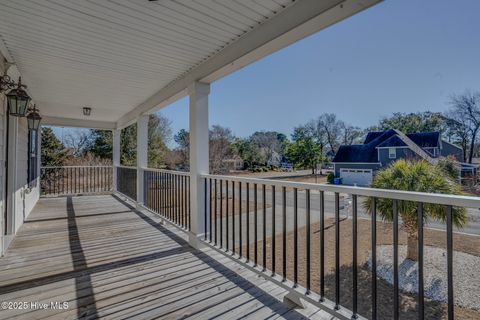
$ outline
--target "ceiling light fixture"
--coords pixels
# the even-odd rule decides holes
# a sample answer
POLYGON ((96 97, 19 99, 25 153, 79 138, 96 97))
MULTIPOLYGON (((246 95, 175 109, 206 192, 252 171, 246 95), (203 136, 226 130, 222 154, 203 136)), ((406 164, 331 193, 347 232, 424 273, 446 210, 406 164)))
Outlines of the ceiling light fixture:
POLYGON ((89 107, 84 107, 83 110, 83 115, 88 116, 92 115, 91 114, 91 108, 89 107))

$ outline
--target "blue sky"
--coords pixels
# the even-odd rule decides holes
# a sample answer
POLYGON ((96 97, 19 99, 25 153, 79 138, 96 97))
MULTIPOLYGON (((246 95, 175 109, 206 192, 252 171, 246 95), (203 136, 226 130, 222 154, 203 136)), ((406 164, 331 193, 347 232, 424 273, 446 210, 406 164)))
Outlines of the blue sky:
MULTIPOLYGON (((290 46, 214 83, 211 88, 210 101, 210 123, 230 127, 238 136, 247 136, 257 130, 275 130, 290 134, 294 126, 304 123, 324 112, 332 112, 348 123, 363 127, 375 124, 380 118, 393 112, 442 111, 447 109, 450 95, 467 89, 480 90, 480 18, 480 1, 474 0, 449 1, 445 0, 389 0, 290 46)), ((188 127, 188 99, 184 98, 160 112, 172 120, 174 131, 188 127)))
MULTIPOLYGON (((382 117, 394 112, 443 111, 447 109, 450 94, 463 92, 467 89, 480 90, 480 43, 479 39, 480 23, 480 0, 388 0, 267 57, 212 84, 210 98, 210 123, 230 127, 237 136, 247 136, 258 130, 274 130, 290 134, 294 126, 304 123, 325 112, 332 112, 348 123, 362 127, 373 125, 382 117)), ((171 119, 174 132, 188 127, 188 99, 184 98, 159 111, 171 119)))

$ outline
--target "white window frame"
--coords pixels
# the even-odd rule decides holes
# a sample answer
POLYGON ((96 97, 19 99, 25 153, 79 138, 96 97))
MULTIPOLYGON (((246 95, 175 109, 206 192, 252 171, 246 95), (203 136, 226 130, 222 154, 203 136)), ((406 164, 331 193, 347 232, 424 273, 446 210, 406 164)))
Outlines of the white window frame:
POLYGON ((397 155, 396 152, 396 148, 388 148, 389 158, 390 159, 396 159, 397 155))

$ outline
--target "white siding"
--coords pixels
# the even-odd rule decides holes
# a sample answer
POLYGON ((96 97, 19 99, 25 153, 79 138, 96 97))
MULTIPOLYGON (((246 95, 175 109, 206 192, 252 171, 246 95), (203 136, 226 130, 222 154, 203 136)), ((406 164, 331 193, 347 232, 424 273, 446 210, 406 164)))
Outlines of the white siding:
POLYGON ((29 188, 28 183, 28 126, 26 118, 18 118, 16 152, 16 175, 15 202, 16 200, 15 209, 15 233, 23 223, 23 222, 28 216, 33 208, 39 197, 38 186, 38 178, 34 187, 29 188))
MULTIPOLYGON (((13 221, 13 231, 15 234, 30 213, 39 198, 39 184, 38 179, 33 187, 29 188, 27 181, 28 177, 28 126, 26 118, 15 118, 11 117, 10 126, 10 141, 9 158, 14 160, 9 163, 9 177, 10 185, 14 188, 13 197, 9 204, 9 210, 14 210, 14 212, 9 212, 9 221, 13 221)), ((4 254, 13 236, 14 235, 5 236, 4 233, 6 220, 4 220, 5 198, 5 136, 5 115, 7 110, 5 95, 0 93, 0 229, 0 255, 4 254)), ((4 74, 4 59, 0 54, 0 74, 4 74)))
MULTIPOLYGON (((3 255, 4 241, 4 236, 3 236, 5 228, 4 223, 4 199, 5 195, 4 188, 4 174, 5 170, 4 161, 5 161, 4 154, 5 156, 4 147, 4 110, 6 107, 6 100, 4 94, 0 94, 0 255, 3 255)), ((0 55, 0 74, 4 75, 4 66, 3 59, 2 55, 0 55)))

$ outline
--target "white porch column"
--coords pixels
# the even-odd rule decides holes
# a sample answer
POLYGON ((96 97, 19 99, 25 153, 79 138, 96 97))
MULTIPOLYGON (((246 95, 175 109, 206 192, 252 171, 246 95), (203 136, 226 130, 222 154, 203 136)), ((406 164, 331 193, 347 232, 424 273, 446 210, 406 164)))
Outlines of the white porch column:
POLYGON ((146 168, 148 165, 148 125, 149 115, 141 115, 137 120, 137 205, 140 206, 144 204, 144 179, 143 168, 146 168))
POLYGON ((209 136, 208 113, 208 95, 211 87, 207 84, 196 82, 188 87, 188 92, 190 97, 189 108, 190 150, 190 171, 191 177, 190 181, 191 224, 191 232, 189 236, 189 242, 192 247, 200 249, 200 238, 203 237, 205 224, 204 213, 204 195, 205 189, 200 174, 209 174, 209 136))
POLYGON ((112 130, 112 153, 113 175, 113 191, 117 191, 117 171, 118 167, 120 164, 120 144, 121 130, 117 129, 113 129, 115 130, 112 130))

